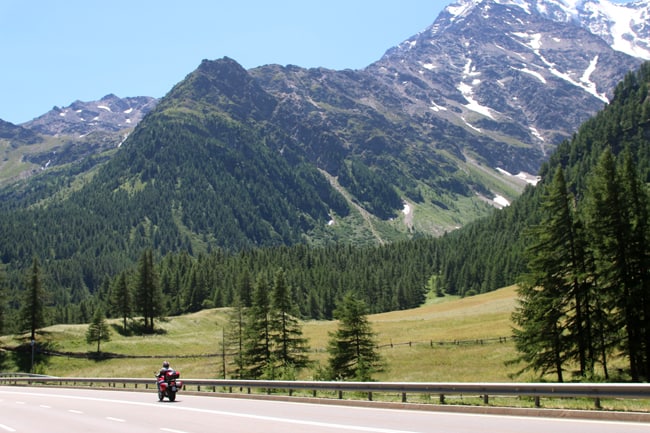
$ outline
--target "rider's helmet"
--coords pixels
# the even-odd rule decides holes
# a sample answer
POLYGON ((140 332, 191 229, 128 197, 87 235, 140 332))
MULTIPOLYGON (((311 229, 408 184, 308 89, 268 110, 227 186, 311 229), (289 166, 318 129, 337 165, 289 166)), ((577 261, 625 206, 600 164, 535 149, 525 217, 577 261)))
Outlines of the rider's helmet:
POLYGON ((162 365, 164 369, 165 368, 169 368, 169 364, 170 365, 168 361, 164 361, 162 365))

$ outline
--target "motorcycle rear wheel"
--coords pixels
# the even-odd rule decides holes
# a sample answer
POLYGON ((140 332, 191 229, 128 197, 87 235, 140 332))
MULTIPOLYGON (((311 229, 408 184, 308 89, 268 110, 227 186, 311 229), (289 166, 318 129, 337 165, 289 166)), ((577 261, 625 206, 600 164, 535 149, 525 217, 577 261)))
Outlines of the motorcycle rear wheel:
POLYGON ((158 391, 158 395, 159 401, 162 401, 164 398, 164 393, 162 391, 158 391))
POLYGON ((176 397, 176 393, 172 391, 169 391, 168 393, 168 397, 170 402, 174 402, 176 397))

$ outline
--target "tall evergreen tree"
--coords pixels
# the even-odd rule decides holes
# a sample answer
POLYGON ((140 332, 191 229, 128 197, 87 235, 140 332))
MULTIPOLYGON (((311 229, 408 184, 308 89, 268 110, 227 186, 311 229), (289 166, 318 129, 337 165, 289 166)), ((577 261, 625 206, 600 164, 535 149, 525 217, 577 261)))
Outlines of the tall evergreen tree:
POLYGON ((117 316, 122 318, 123 324, 123 329, 126 334, 127 330, 127 319, 131 318, 131 315, 133 311, 133 296, 130 288, 128 282, 126 271, 122 271, 116 280, 113 288, 111 292, 112 296, 111 303, 113 311, 117 316))
POLYGON ((551 183, 543 196, 541 206, 543 210, 541 222, 530 230, 531 243, 526 251, 529 271, 522 279, 519 292, 520 304, 512 318, 519 327, 515 332, 518 339, 517 348, 522 355, 521 360, 529 363, 522 372, 529 368, 542 372, 555 371, 559 381, 563 381, 562 364, 575 358, 579 365, 581 376, 592 375, 594 366, 594 347, 592 343, 592 309, 590 303, 592 286, 586 273, 586 261, 583 241, 574 201, 568 189, 562 168, 558 167, 551 183), (546 331, 538 335, 540 328, 546 331))
POLYGON ((610 310, 616 314, 613 318, 613 329, 622 329, 624 333, 622 348, 629 357, 631 377, 635 381, 640 380, 640 374, 643 367, 642 324, 643 316, 640 307, 640 295, 633 264, 635 260, 630 246, 634 244, 630 222, 630 211, 616 165, 616 160, 608 147, 603 153, 596 168, 591 176, 588 190, 587 221, 591 248, 594 255, 599 284, 605 292, 605 298, 610 310))
POLYGON ((136 290, 135 291, 135 302, 137 310, 142 316, 145 330, 152 333, 154 332, 154 319, 162 316, 163 303, 161 287, 159 283, 159 278, 154 263, 152 250, 149 249, 144 251, 140 259, 138 269, 136 290))
POLYGON ((650 380, 650 223, 649 219, 650 209, 650 194, 642 181, 629 148, 623 154, 623 166, 621 170, 621 178, 629 211, 630 237, 629 247, 631 260, 630 264, 633 284, 632 291, 636 299, 635 310, 640 316, 639 345, 639 358, 643 360, 640 369, 646 380, 650 380))
POLYGON ((238 296, 235 296, 232 307, 228 314, 228 322, 226 336, 226 341, 224 350, 232 354, 232 363, 235 368, 231 377, 238 379, 244 379, 246 376, 246 363, 245 352, 246 310, 238 296))
POLYGON ((302 330, 296 315, 295 303, 292 297, 291 288, 287 283, 284 270, 280 269, 275 274, 271 297, 270 325, 273 341, 272 357, 281 369, 292 369, 299 370, 309 365, 309 360, 306 354, 308 350, 306 339, 302 337, 302 330))
POLYGON ((22 330, 30 333, 31 342, 35 340, 36 334, 39 329, 45 326, 45 313, 46 293, 43 286, 40 263, 37 257, 33 257, 32 265, 27 275, 26 289, 24 293, 23 303, 21 311, 21 316, 22 330))
POLYGON ((329 373, 332 379, 341 380, 355 379, 362 381, 370 381, 374 372, 382 371, 383 362, 376 349, 375 336, 367 317, 367 307, 365 303, 357 298, 351 293, 347 293, 335 311, 335 317, 340 321, 337 330, 331 334, 328 346, 329 357, 328 361, 329 367, 329 373))
POLYGON ((272 339, 270 325, 270 286, 265 276, 260 274, 257 278, 253 291, 252 306, 245 311, 247 311, 244 350, 244 358, 246 366, 246 378, 253 379, 260 379, 271 364, 272 339))

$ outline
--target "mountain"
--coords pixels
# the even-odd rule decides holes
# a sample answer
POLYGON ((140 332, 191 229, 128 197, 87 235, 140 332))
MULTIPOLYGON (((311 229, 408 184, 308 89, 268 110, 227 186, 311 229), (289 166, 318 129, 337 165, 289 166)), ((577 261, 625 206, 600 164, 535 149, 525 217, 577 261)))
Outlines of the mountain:
POLYGON ((117 132, 133 128, 157 103, 157 99, 150 97, 134 97, 120 98, 110 93, 97 101, 83 102, 77 100, 67 107, 55 107, 47 113, 21 125, 26 128, 45 135, 85 135, 96 131, 117 132))
POLYGON ((30 177, 47 169, 51 171, 69 164, 81 164, 87 170, 109 159, 113 151, 118 148, 132 130, 149 111, 154 108, 158 100, 150 97, 138 97, 120 98, 111 94, 98 101, 76 101, 66 108, 54 107, 51 111, 20 125, 14 125, 0 120, 0 150, 5 154, 0 166, 0 185, 9 184, 18 180, 30 177))
MULTIPOLYGON (((619 44, 619 37, 610 44, 599 35, 594 34, 578 23, 588 23, 593 27, 600 28, 611 22, 603 15, 587 16, 584 11, 575 9, 571 20, 557 12, 562 2, 538 1, 462 1, 446 8, 429 28, 387 52, 385 56, 366 70, 394 88, 400 88, 409 112, 424 122, 426 110, 470 132, 488 137, 505 147, 508 154, 515 148, 525 148, 526 157, 503 161, 508 172, 522 170, 534 172, 558 142, 570 136, 580 124, 600 110, 611 99, 613 89, 626 73, 638 67, 641 60, 615 49, 619 44)), ((588 3, 624 9, 602 1, 588 3)), ((646 2, 636 6, 647 12, 649 7, 646 2)), ((486 149, 479 149, 478 153, 485 154, 486 149)))
MULTIPOLYGON (((603 108, 613 96, 615 84, 642 64, 643 59, 618 50, 622 37, 639 50, 644 47, 644 26, 632 25, 633 37, 620 30, 619 21, 607 28, 612 15, 585 13, 592 9, 568 9, 555 1, 487 1, 455 3, 446 8, 429 28, 390 50, 376 62, 361 70, 304 69, 297 66, 268 65, 246 70, 233 59, 205 60, 151 109, 122 143, 121 132, 94 130, 93 134, 113 134, 106 147, 50 168, 51 149, 41 150, 43 173, 0 190, 0 260, 16 269, 28 263, 35 252, 46 255, 57 272, 57 285, 73 289, 79 298, 97 289, 102 279, 125 268, 144 248, 153 247, 161 254, 182 250, 196 254, 221 249, 230 251, 302 243, 317 245, 337 243, 374 245, 444 233, 465 225, 518 197, 537 171, 561 141, 572 136, 580 124, 603 108), (591 32, 590 28, 611 29, 612 43, 591 32), (576 10, 570 21, 557 11, 576 10)), ((97 128, 102 114, 113 125, 125 125, 126 105, 110 105, 109 99, 92 107, 73 106, 21 127, 53 134, 80 134, 89 124, 97 128), (99 114, 91 119, 84 110, 99 114)), ((631 4, 628 9, 643 18, 649 2, 631 4)), ((601 0, 602 11, 618 7, 601 0)), ((70 144, 66 156, 80 148, 70 144)))

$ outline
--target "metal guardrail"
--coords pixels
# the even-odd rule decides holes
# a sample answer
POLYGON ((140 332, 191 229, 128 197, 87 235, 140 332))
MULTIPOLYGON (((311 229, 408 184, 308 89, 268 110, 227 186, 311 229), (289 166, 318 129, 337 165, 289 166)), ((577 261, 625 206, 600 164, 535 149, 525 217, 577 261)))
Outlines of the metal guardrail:
MULTIPOLYGON (((401 393, 402 402, 407 402, 407 394, 417 394, 438 395, 442 404, 446 396, 455 395, 470 395, 481 396, 486 405, 489 401, 489 396, 534 397, 536 407, 540 407, 539 398, 543 397, 560 398, 594 398, 596 408, 600 408, 600 399, 606 398, 623 399, 650 399, 650 384, 644 383, 625 384, 617 383, 487 383, 385 382, 298 381, 244 380, 211 379, 183 379, 184 386, 196 386, 198 392, 203 387, 213 390, 226 389, 232 393, 233 389, 246 389, 249 395, 252 389, 261 389, 269 394, 273 391, 287 390, 291 396, 294 390, 311 391, 315 398, 318 391, 338 392, 338 399, 343 398, 343 392, 366 393, 371 401, 373 393, 401 393)), ((155 386, 154 379, 138 378, 95 378, 0 374, 0 384, 10 385, 25 384, 44 384, 64 386, 93 386, 97 384, 104 384, 115 388, 117 384, 138 386, 155 386)))

